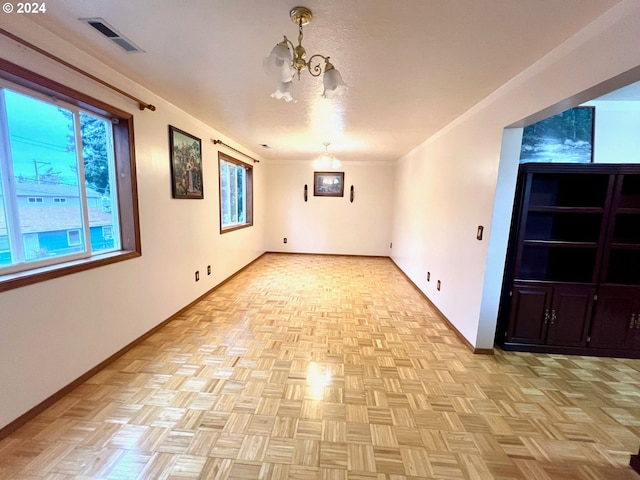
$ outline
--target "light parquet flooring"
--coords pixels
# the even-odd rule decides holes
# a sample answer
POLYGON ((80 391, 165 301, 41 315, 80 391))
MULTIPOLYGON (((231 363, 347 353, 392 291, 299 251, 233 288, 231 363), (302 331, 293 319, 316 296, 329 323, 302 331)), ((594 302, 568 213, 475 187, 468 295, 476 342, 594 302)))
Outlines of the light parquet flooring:
POLYGON ((382 480, 437 479, 640 480, 627 464, 640 445, 640 364, 639 360, 496 352, 495 356, 473 355, 388 259, 300 255, 267 254, 180 316, 11 435, 0 441, 0 479, 221 479, 382 480))

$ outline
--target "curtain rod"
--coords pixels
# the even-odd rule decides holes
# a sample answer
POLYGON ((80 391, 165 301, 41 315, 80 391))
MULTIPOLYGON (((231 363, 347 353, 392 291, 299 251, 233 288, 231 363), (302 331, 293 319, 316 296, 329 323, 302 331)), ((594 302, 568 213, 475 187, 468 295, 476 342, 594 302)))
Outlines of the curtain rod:
POLYGON ((226 144, 220 140, 216 139, 212 139, 213 144, 220 144, 244 156, 250 159, 255 163, 260 163, 260 161, 226 144))
POLYGON ((0 29, 0 34, 1 34, 49 58, 71 69, 76 72, 81 74, 102 85, 138 103, 140 110, 148 109, 152 111, 156 110, 155 106, 147 103, 128 93, 83 70, 24 40, 1 28, 0 29))

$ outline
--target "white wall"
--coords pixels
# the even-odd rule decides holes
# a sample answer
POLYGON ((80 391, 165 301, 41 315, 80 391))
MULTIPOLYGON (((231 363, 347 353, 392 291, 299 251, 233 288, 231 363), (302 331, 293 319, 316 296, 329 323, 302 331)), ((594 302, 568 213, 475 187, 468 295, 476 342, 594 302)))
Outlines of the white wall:
POLYGON ((370 255, 388 256, 390 252, 391 213, 393 200, 394 164, 377 164, 369 162, 343 164, 339 171, 344 171, 344 197, 317 197, 313 195, 314 177, 311 158, 310 161, 270 163, 267 169, 267 189, 265 243, 266 251, 309 253, 370 255), (308 202, 303 201, 304 184, 308 185, 308 202), (355 190, 355 198, 352 204, 349 199, 351 184, 355 190), (282 243, 285 236, 288 240, 287 244, 282 243))
POLYGON ((640 163, 640 101, 591 101, 584 105, 596 107, 594 141, 594 163, 640 163))
MULTIPOLYGON (((480 349, 492 348, 496 324, 497 308, 513 198, 506 194, 515 184, 516 166, 501 164, 502 148, 513 151, 512 138, 503 143, 503 132, 506 127, 640 65, 640 2, 625 0, 481 102, 454 122, 399 160, 396 178, 396 200, 394 205, 392 258, 445 315, 473 346, 480 349), (485 240, 478 242, 475 236, 477 225, 485 225, 485 240), (436 291, 434 279, 442 279, 442 291, 436 291), (426 282, 426 271, 431 271, 432 281, 426 282)), ((518 155, 512 152, 502 162, 518 162, 518 155)))
POLYGON ((217 159, 218 146, 213 145, 210 138, 220 138, 237 148, 242 148, 209 127, 21 17, 13 14, 11 26, 2 26, 23 38, 151 103, 156 104, 157 112, 140 111, 137 105, 0 36, 2 57, 134 114, 134 125, 142 248, 142 257, 21 288, 0 293, 0 429, 197 298, 264 252, 265 162, 256 164, 254 170, 254 227, 219 235, 217 159), (202 139, 204 187, 204 200, 179 200, 171 198, 168 134, 169 123, 202 139), (201 278, 197 284, 194 280, 195 270, 200 270, 201 278), (206 267, 210 264, 213 270, 211 277, 206 275, 206 267))

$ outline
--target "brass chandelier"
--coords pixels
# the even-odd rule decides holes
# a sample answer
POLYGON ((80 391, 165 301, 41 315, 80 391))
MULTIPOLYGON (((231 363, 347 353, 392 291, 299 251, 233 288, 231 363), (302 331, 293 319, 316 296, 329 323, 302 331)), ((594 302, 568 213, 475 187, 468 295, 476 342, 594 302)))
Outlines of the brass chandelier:
POLYGON ((302 45, 303 35, 303 26, 308 24, 312 19, 312 13, 307 7, 294 7, 290 12, 290 19, 299 26, 298 41, 297 47, 286 37, 273 48, 269 56, 264 59, 263 64, 264 69, 268 76, 276 82, 276 90, 271 96, 277 99, 283 99, 288 102, 294 100, 290 90, 293 79, 296 74, 299 80, 302 70, 307 69, 312 76, 317 77, 322 73, 322 60, 324 60, 324 71, 323 80, 324 90, 322 96, 326 98, 332 98, 343 94, 346 87, 339 72, 330 62, 330 57, 320 54, 315 54, 305 61, 306 51, 302 45))
POLYGON ((323 142, 325 149, 324 154, 313 162, 314 169, 319 170, 337 169, 341 166, 341 162, 333 155, 328 153, 328 148, 331 142, 323 142))

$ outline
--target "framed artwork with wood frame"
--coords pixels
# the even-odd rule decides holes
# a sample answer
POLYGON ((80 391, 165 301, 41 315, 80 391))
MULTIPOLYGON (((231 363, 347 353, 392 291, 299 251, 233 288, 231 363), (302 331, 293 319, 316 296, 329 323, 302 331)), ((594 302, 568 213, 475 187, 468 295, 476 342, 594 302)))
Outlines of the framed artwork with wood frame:
POLYGON ((344 195, 344 172, 314 172, 314 196, 343 197, 344 195))
POLYGON ((173 198, 203 199, 202 151, 200 139, 170 125, 169 130, 170 156, 171 172, 172 192, 173 198))

